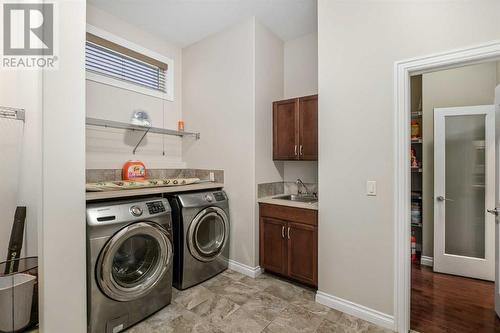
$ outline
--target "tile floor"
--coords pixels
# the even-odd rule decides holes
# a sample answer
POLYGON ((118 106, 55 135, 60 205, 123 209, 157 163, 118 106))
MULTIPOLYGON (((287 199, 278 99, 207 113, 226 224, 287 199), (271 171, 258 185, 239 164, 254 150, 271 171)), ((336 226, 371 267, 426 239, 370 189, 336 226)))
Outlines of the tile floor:
POLYGON ((127 333, 164 333, 168 332, 225 333, 241 332, 248 333, 260 332, 271 333, 318 332, 316 333, 335 332, 358 333, 356 332, 385 333, 392 332, 364 321, 329 308, 314 302, 314 291, 291 283, 270 275, 264 274, 255 279, 250 278, 234 271, 228 270, 214 278, 195 287, 182 291, 174 289, 172 303, 168 306, 144 321, 129 329, 127 333))

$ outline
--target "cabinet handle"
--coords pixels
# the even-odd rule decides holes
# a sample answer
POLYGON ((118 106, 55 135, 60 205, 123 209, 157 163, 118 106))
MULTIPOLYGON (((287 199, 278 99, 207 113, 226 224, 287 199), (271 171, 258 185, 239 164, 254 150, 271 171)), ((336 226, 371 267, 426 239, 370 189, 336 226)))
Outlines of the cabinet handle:
POLYGON ((298 155, 297 152, 297 148, 298 148, 296 144, 294 147, 294 155, 297 156, 298 155))
POLYGON ((290 239, 290 227, 288 227, 287 230, 287 238, 290 239))
POLYGON ((282 226, 282 237, 284 240, 285 236, 285 228, 286 227, 282 226))
POLYGON ((303 145, 300 145, 299 154, 302 155, 303 155, 303 145))

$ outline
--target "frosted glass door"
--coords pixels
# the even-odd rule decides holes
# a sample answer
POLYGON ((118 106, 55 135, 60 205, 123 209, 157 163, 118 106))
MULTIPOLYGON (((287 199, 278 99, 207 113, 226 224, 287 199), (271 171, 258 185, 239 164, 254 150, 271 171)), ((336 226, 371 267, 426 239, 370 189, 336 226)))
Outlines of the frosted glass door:
POLYGON ((448 199, 445 206, 445 253, 450 254, 485 259, 485 216, 484 212, 485 202, 485 133, 485 115, 463 115, 445 117, 445 192, 448 199))
POLYGON ((491 207, 494 202, 494 126, 494 106, 481 106, 479 107, 447 108, 435 109, 435 199, 434 203, 435 217, 435 246, 434 271, 490 280, 494 280, 494 218, 486 212, 486 207, 491 207))

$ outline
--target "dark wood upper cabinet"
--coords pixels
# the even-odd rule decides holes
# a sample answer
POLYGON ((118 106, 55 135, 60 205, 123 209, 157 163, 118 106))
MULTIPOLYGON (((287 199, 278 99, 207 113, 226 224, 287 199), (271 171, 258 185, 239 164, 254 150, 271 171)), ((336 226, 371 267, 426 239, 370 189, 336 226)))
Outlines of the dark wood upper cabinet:
POLYGON ((299 99, 299 154, 301 160, 318 160, 318 99, 316 95, 300 98, 299 99))
POLYGON ((303 97, 273 102, 273 160, 318 160, 318 95, 303 97))
POLYGON ((296 99, 291 99, 289 100, 279 101, 273 103, 273 158, 276 160, 286 160, 297 159, 298 155, 298 121, 299 123, 296 99))
POLYGON ((317 287, 318 279, 317 258, 318 260, 318 240, 317 211, 314 210, 267 204, 260 204, 260 266, 266 270, 317 287))

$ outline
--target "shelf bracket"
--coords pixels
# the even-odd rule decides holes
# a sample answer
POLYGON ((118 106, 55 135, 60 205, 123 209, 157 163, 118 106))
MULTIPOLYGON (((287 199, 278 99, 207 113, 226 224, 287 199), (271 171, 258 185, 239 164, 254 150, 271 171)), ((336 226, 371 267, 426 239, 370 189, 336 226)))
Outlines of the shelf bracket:
POLYGON ((133 154, 135 155, 135 154, 137 150, 137 149, 144 139, 149 131, 151 130, 151 127, 147 129, 144 133, 139 141, 136 145, 133 150, 133 154))
POLYGON ((25 121, 25 111, 24 109, 1 106, 0 107, 0 118, 5 118, 18 120, 25 121))

